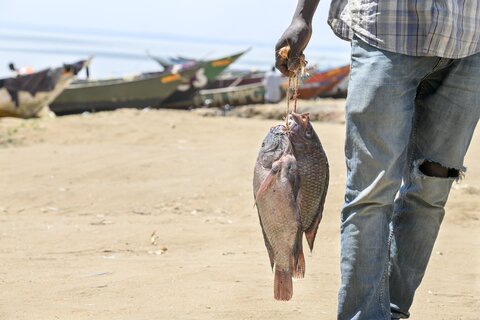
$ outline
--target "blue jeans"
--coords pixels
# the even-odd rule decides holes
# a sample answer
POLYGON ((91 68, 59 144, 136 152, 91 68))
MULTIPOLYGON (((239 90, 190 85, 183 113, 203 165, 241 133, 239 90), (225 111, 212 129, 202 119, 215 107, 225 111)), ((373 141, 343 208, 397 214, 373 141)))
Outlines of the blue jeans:
POLYGON ((341 283, 338 314, 338 320, 363 319, 367 320, 408 318, 415 291, 422 279, 445 212, 444 208, 453 181, 465 171, 463 160, 479 118, 480 110, 480 54, 456 60, 433 57, 415 57, 383 51, 354 38, 352 42, 352 62, 348 96, 346 104, 346 152, 347 175, 345 202, 341 215, 341 283), (425 174, 420 168, 425 161, 438 164, 445 168, 450 168, 451 176, 442 178, 425 174))

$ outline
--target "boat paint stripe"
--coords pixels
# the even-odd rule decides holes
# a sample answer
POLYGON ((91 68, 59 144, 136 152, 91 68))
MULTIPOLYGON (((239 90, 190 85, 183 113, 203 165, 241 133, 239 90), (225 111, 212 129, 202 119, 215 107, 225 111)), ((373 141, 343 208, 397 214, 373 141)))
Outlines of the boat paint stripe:
POLYGON ((229 65, 231 62, 231 61, 228 57, 227 59, 217 60, 212 62, 212 67, 221 67, 229 65))
POLYGON ((180 80, 182 78, 177 74, 173 74, 163 77, 160 79, 161 83, 168 83, 180 80))

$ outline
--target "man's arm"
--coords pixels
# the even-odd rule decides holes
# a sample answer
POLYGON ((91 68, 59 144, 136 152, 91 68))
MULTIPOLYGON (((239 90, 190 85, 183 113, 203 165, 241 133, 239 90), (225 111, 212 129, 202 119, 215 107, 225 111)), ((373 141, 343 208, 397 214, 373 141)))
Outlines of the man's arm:
POLYGON ((319 0, 299 0, 297 6, 294 16, 290 25, 285 31, 278 41, 275 48, 276 64, 277 69, 282 73, 287 76, 289 75, 289 71, 292 71, 298 68, 299 64, 299 58, 303 56, 303 51, 306 47, 310 39, 312 32, 312 20, 319 2, 319 0), (290 46, 290 51, 288 59, 285 59, 279 56, 279 50, 286 46, 290 46))

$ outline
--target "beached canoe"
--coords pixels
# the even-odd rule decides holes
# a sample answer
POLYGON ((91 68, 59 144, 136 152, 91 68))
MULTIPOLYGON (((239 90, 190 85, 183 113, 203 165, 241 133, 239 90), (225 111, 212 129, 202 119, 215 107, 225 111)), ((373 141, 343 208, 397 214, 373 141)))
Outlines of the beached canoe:
POLYGON ((223 57, 218 59, 206 61, 198 61, 192 60, 188 63, 204 63, 204 67, 200 68, 192 77, 178 86, 176 91, 173 93, 166 99, 162 102, 161 106, 167 108, 187 109, 192 107, 194 103, 194 97, 197 91, 204 88, 228 67, 249 50, 229 56, 223 57))
POLYGON ((209 82, 205 89, 215 89, 231 87, 244 86, 244 85, 260 83, 263 81, 265 74, 264 72, 242 72, 238 71, 240 72, 235 72, 227 74, 223 74, 219 76, 214 80, 209 82))
POLYGON ((144 74, 127 78, 122 78, 99 80, 83 80, 74 82, 60 95, 50 105, 50 109, 58 115, 97 111, 112 110, 125 107, 140 108, 151 107, 156 108, 160 107, 163 101, 174 92, 184 79, 190 79, 204 65, 200 63, 190 68, 178 71, 169 71, 160 73, 144 74))
POLYGON ((331 90, 333 88, 341 81, 348 76, 350 69, 350 65, 340 67, 331 69, 324 71, 319 71, 314 73, 305 80, 300 86, 298 92, 298 99, 311 99, 331 90))
POLYGON ((62 67, 45 69, 34 73, 12 77, 4 79, 0 79, 0 117, 8 116, 13 117, 27 118, 36 117, 43 108, 47 106, 70 84, 74 77, 83 67, 87 66, 90 60, 84 60, 71 64, 64 64, 62 67))
POLYGON ((251 104, 260 104, 264 103, 264 97, 265 89, 261 81, 260 82, 242 85, 225 87, 221 88, 200 90, 198 94, 195 97, 194 101, 196 107, 206 106, 211 107, 217 107, 219 108, 228 105, 232 107, 251 104))
POLYGON ((349 78, 348 76, 343 79, 336 85, 330 90, 325 92, 318 95, 319 98, 345 98, 347 97, 348 89, 349 78))

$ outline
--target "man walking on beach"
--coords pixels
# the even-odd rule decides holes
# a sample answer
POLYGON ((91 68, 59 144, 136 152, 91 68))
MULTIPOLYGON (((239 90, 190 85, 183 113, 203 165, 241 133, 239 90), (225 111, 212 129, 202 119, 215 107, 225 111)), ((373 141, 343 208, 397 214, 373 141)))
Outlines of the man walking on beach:
MULTIPOLYGON (((338 36, 351 42, 351 70, 346 107, 346 152, 347 175, 345 202, 341 215, 341 286, 339 292, 338 320, 406 319, 416 290, 423 277, 445 212, 444 208, 453 181, 461 177, 464 171, 463 161, 480 115, 480 5, 478 1, 440 0, 383 0, 332 0, 329 19, 329 24, 338 36)), ((297 67, 299 58, 310 40, 313 15, 320 0, 299 0, 293 19, 276 46, 276 51, 287 44, 291 47, 289 60, 283 59, 276 54, 277 68, 286 75, 297 67)))
POLYGON ((265 89, 264 97, 265 103, 278 103, 282 98, 282 87, 281 89, 282 81, 282 76, 276 72, 276 68, 272 66, 272 69, 266 73, 262 83, 264 85, 265 89))

